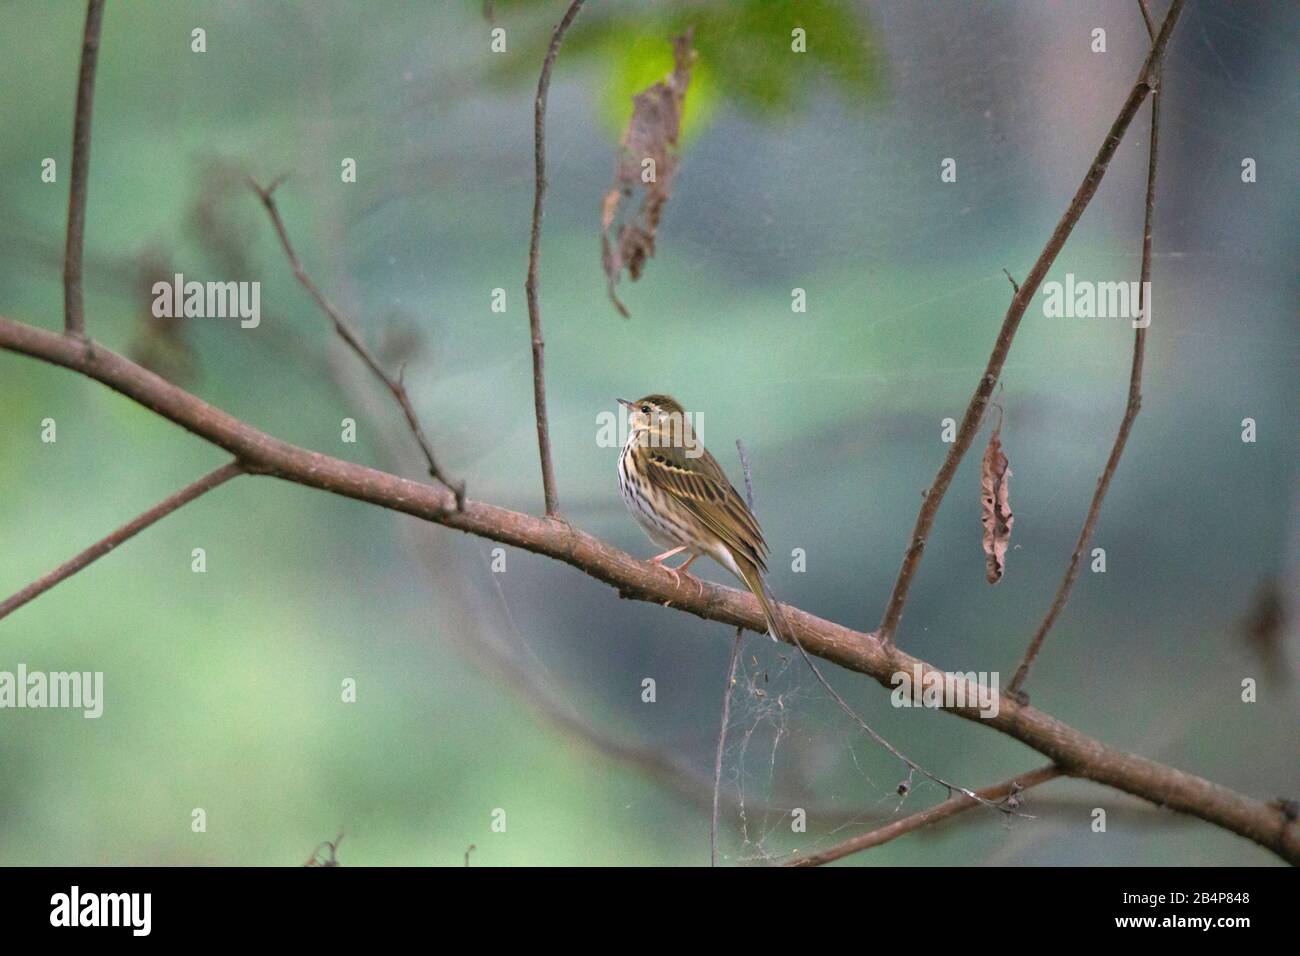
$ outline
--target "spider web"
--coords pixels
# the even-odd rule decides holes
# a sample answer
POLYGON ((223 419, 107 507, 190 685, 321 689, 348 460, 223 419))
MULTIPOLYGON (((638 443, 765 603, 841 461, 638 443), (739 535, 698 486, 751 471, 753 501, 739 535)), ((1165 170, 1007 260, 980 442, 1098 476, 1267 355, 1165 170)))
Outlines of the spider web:
MULTIPOLYGON (((820 850, 856 832, 878 826, 948 796, 952 792, 883 749, 873 738, 834 704, 797 649, 747 634, 733 676, 721 782, 723 793, 734 796, 736 802, 721 814, 718 838, 718 860, 744 864, 777 864, 820 850)), ((997 813, 1009 828, 1020 814, 997 813)))

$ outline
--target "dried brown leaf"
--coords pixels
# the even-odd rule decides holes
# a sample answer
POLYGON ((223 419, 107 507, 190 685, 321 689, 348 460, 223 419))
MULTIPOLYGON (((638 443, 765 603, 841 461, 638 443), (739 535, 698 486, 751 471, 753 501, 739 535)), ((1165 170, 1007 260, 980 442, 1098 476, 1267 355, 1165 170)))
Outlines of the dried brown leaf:
POLYGON ((1009 479, 1011 473, 1007 456, 1001 448, 1000 425, 993 430, 983 457, 981 472, 981 490, 983 537, 983 546, 986 557, 986 579, 989 584, 997 584, 1003 576, 1014 517, 1009 506, 1009 479))
POLYGON ((602 203, 602 262, 607 279, 609 297, 622 316, 629 317, 629 312, 616 294, 616 287, 625 268, 633 282, 640 278, 647 259, 654 255, 657 228, 670 192, 678 161, 678 141, 683 107, 696 54, 692 45, 693 30, 687 29, 686 33, 673 39, 675 65, 672 73, 635 96, 633 114, 621 142, 613 183, 602 203), (629 214, 624 208, 639 187, 643 193, 639 209, 629 214), (647 161, 651 161, 652 177, 646 182, 647 161))

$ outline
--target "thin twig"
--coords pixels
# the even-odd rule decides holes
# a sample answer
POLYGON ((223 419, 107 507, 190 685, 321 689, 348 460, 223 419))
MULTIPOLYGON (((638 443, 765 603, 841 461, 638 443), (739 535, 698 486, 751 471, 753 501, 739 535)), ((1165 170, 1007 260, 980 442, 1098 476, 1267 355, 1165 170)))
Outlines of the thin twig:
POLYGON ((546 516, 556 517, 559 510, 549 436, 545 391, 544 360, 544 344, 538 291, 541 227, 544 200, 547 184, 545 169, 545 116, 552 70, 565 34, 581 8, 585 0, 572 0, 563 17, 554 30, 540 75, 535 103, 534 132, 535 189, 532 215, 528 267, 525 287, 530 326, 536 423, 546 516))
POLYGON ((1183 7, 1185 0, 1174 0, 1139 73, 1137 80, 1064 214, 1035 263, 1011 301, 984 372, 968 405, 956 437, 924 498, 902 563, 877 633, 882 641, 892 642, 939 506, 963 458, 977 434, 986 405, 998 380, 1023 315, 1067 239, 1093 197, 1117 148, 1142 102, 1153 87, 1155 70, 1183 7))
POLYGON ((69 204, 64 267, 65 333, 72 336, 83 337, 85 333, 82 269, 94 91, 96 70, 104 6, 104 0, 89 0, 84 30, 74 123, 69 204))
POLYGON ((17 609, 83 569, 144 529, 193 500, 243 472, 243 468, 236 460, 222 466, 168 497, 104 538, 84 550, 74 557, 0 603, 0 620, 17 609))
MULTIPOLYGON (((784 866, 797 867, 810 867, 824 865, 859 851, 875 847, 955 815, 975 805, 969 797, 963 794, 956 794, 943 802, 868 832, 848 839, 825 850, 788 861, 784 866)), ((974 791, 981 800, 1005 807, 1010 812, 1015 811, 1002 801, 1062 775, 1062 770, 1050 764, 1010 780, 974 791)))
MULTIPOLYGON (((1141 389, 1149 306, 1146 297, 1152 266, 1152 229, 1158 150, 1158 134, 1163 70, 1158 62, 1153 77, 1153 90, 1151 98, 1151 119, 1138 304, 1139 325, 1135 330, 1128 391, 1125 411, 1107 461, 1098 482, 1068 565, 1048 612, 1038 627, 1008 687, 1008 693, 1026 699, 1022 688, 1048 634, 1067 603, 1079 572, 1083 556, 1091 541, 1103 502, 1115 473, 1141 405, 1141 389)), ((1152 32, 1152 21, 1145 2, 1138 1, 1149 32, 1152 32)))
POLYGON ((720 731, 715 755, 712 809, 710 836, 710 866, 716 866, 717 854, 717 837, 719 825, 719 809, 721 786, 721 778, 724 748, 728 725, 731 697, 734 686, 736 665, 744 631, 744 627, 737 627, 730 654, 724 691, 720 731))
POLYGON ((437 464, 431 444, 423 430, 400 373, 395 378, 386 372, 377 359, 364 344, 340 312, 326 297, 305 270, 291 242, 274 197, 274 192, 284 179, 282 175, 265 187, 250 178, 250 183, 270 216, 275 230, 296 279, 308 292, 331 322, 336 332, 367 367, 389 390, 402 411, 409 429, 419 445, 430 475, 454 493, 456 510, 463 510, 465 502, 465 482, 453 482, 445 476, 437 464))

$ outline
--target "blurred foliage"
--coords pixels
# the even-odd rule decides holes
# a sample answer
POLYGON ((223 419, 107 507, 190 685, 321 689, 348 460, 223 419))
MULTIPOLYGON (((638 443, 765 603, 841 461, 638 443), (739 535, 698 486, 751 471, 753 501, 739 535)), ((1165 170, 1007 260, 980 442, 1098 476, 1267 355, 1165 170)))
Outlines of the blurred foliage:
MULTIPOLYGON (((880 91, 880 62, 870 25, 851 0, 742 0, 728 3, 671 0, 629 16, 615 5, 587 4, 571 28, 563 47, 566 68, 581 60, 599 63, 607 71, 601 82, 602 118, 617 136, 630 117, 633 95, 672 72, 671 38, 693 26, 698 56, 685 112, 683 136, 686 141, 707 125, 721 99, 757 116, 770 119, 807 104, 828 85, 849 106, 867 101, 880 91), (799 26, 806 31, 807 54, 792 53, 792 30, 799 26)), ((511 48, 510 66, 498 75, 503 82, 536 81, 537 67, 549 46, 551 31, 536 23, 528 30, 509 33, 511 48)), ((557 20, 565 4, 559 0, 499 0, 494 5, 494 22, 507 28, 519 18, 544 11, 546 23, 557 20)))

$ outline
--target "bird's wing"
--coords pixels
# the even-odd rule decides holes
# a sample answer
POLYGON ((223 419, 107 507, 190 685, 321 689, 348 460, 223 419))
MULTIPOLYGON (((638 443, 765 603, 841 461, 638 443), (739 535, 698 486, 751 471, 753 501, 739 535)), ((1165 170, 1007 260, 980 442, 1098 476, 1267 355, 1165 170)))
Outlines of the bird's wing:
POLYGON ((684 447, 643 445, 635 449, 642 470, 651 484, 667 493, 735 552, 749 559, 765 573, 768 548, 757 521, 741 496, 730 483, 722 469, 707 449, 697 444, 698 455, 691 456, 684 447))

